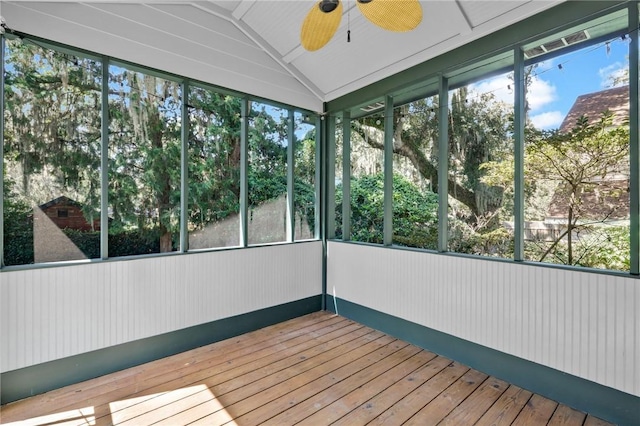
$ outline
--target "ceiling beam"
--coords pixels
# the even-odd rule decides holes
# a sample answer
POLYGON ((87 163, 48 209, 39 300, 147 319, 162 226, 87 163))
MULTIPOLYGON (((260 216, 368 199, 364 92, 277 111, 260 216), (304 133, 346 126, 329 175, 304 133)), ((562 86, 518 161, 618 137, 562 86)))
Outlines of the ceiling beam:
POLYGON ((232 14, 233 18, 239 21, 243 20, 242 19, 246 14, 253 6, 256 2, 256 0, 242 0, 238 6, 233 10, 232 14))
POLYGON ((461 27, 460 29, 460 33, 461 35, 471 33, 473 30, 473 26, 463 7, 462 8, 461 0, 455 0, 455 3, 461 16, 464 18, 463 20, 466 25, 466 27, 461 27))

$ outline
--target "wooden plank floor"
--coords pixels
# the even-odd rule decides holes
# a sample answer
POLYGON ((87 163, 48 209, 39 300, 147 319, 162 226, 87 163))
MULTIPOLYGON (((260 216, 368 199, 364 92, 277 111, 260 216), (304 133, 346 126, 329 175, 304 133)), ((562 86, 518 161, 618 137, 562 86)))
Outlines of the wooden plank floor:
POLYGON ((318 312, 207 346, 3 406, 0 413, 0 424, 43 425, 183 425, 187 424, 210 425, 234 424, 239 425, 362 425, 367 424, 406 425, 603 425, 607 423, 537 395, 344 318, 325 312, 318 312))

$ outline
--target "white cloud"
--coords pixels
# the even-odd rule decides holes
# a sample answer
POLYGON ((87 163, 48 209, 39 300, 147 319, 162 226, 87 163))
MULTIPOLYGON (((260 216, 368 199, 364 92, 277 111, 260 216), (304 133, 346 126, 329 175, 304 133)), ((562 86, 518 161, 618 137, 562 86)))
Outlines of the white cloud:
POLYGON ((598 72, 601 80, 600 85, 603 88, 607 88, 612 87, 615 85, 612 83, 616 82, 615 86, 621 86, 627 82, 622 78, 626 77, 628 80, 628 64, 621 62, 616 62, 604 67, 599 69, 598 72))
POLYGON ((529 104, 530 111, 536 111, 541 109, 541 108, 557 99, 556 87, 549 82, 541 79, 540 77, 536 76, 532 77, 530 85, 527 91, 527 100, 529 104))
POLYGON ((491 92, 495 97, 496 101, 503 102, 509 105, 513 105, 514 101, 513 87, 513 81, 511 76, 508 74, 499 76, 473 84, 469 88, 478 94, 481 94, 491 92))
MULTIPOLYGON (((503 75, 471 85, 470 89, 479 94, 490 92, 494 95, 496 100, 503 102, 509 105, 513 105, 514 101, 514 96, 513 92, 514 84, 512 78, 508 75, 503 75)), ((531 111, 537 111, 557 99, 556 87, 551 83, 536 76, 533 76, 527 92, 527 97, 531 111)), ((545 66, 550 66, 551 62, 547 63, 545 61, 545 66)))
POLYGON ((535 128, 543 130, 553 129, 559 127, 563 120, 565 116, 559 111, 551 111, 538 114, 530 117, 530 119, 535 128))

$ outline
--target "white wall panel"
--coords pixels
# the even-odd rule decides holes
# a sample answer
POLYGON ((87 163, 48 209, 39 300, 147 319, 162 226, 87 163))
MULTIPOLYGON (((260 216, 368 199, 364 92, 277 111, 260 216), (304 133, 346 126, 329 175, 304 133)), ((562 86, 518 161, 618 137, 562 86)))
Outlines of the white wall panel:
POLYGON ((0 272, 0 368, 3 372, 164 333, 321 294, 322 243, 316 241, 304 243, 128 260, 124 260, 16 271, 0 272))
POLYGON ((329 293, 335 291, 338 297, 433 329, 578 376, 640 397, 640 281, 635 278, 486 260, 333 242, 328 242, 327 281, 329 293))

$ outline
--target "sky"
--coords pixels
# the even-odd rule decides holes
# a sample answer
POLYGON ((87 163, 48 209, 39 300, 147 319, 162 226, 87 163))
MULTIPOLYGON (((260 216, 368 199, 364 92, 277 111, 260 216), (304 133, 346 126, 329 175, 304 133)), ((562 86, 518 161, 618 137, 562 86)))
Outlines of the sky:
MULTIPOLYGON (((628 68, 628 53, 629 41, 618 38, 613 40, 608 44, 602 43, 595 45, 542 62, 538 65, 528 91, 527 98, 531 109, 529 115, 532 122, 538 129, 549 129, 558 128, 578 96, 583 94, 595 92, 612 87, 612 78, 621 74, 628 68)), ((508 74, 499 76, 473 84, 474 90, 481 93, 486 92, 492 92, 496 98, 512 105, 513 101, 512 80, 508 74)))

